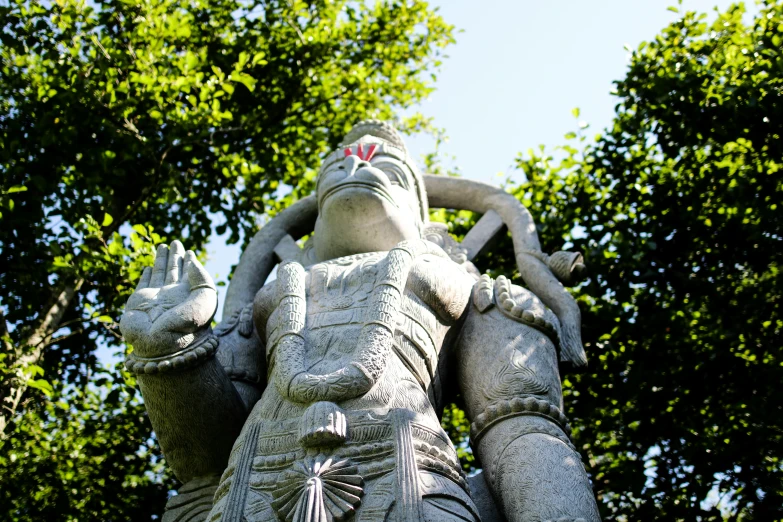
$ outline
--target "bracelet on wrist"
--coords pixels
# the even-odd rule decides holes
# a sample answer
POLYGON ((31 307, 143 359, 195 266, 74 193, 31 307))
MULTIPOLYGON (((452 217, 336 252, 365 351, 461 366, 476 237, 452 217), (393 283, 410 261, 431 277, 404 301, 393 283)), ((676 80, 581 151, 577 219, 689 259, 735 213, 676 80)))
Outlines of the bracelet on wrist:
POLYGON ((180 351, 165 356, 152 358, 140 357, 133 353, 126 357, 125 366, 128 371, 137 375, 165 373, 190 368, 202 363, 214 355, 218 345, 218 338, 210 333, 195 343, 180 351))

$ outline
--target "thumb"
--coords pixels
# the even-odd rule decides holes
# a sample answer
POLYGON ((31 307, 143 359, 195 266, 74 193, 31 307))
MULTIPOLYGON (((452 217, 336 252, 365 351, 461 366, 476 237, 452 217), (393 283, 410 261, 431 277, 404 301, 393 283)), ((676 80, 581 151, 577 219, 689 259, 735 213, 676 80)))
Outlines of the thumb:
POLYGON ((187 274, 189 286, 191 291, 201 288, 209 288, 216 292, 215 285, 210 275, 196 257, 193 251, 187 251, 185 258, 185 265, 187 268, 187 274))

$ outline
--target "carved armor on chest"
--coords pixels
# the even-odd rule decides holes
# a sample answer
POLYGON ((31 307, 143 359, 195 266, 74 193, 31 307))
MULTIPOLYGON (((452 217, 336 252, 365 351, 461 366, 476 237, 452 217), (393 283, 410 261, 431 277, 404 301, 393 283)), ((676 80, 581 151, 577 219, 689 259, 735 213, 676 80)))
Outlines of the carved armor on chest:
MULTIPOLYGON (((379 280, 388 265, 387 252, 352 256, 314 265, 308 269, 305 278, 304 325, 299 332, 304 343, 304 365, 308 373, 323 375, 333 373, 357 361, 361 351, 370 351, 370 357, 386 359, 391 355, 401 361, 402 371, 394 371, 375 386, 385 388, 398 385, 403 381, 416 383, 426 394, 432 385, 443 340, 450 326, 419 296, 430 290, 409 285, 398 275, 400 281, 387 284, 379 280), (397 305, 392 311, 383 295, 373 300, 373 292, 381 293, 393 284, 403 289, 397 305), (361 335, 377 323, 379 317, 388 324, 377 326, 375 335, 361 335), (391 335, 382 343, 366 346, 379 338, 378 329, 391 335)), ((266 321, 268 367, 271 377, 277 355, 275 351, 288 324, 282 315, 291 312, 279 303, 266 321)), ((384 398, 374 403, 371 398, 355 397, 369 407, 387 406, 392 389, 386 389, 384 398)), ((429 261, 438 263, 431 253, 429 261)), ((470 284, 463 286, 466 292, 470 291, 470 284)), ((440 394, 432 390, 432 398, 440 394)), ((380 378, 385 372, 379 371, 380 378)))

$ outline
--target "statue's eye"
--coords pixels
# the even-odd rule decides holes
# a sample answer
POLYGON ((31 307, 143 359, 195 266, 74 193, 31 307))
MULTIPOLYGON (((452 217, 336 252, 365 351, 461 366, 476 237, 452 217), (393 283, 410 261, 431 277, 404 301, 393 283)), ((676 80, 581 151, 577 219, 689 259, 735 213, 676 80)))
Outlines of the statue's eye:
POLYGON ((381 162, 373 165, 375 167, 384 172, 388 176, 391 183, 401 186, 406 189, 408 189, 408 183, 404 171, 397 165, 390 163, 381 162))

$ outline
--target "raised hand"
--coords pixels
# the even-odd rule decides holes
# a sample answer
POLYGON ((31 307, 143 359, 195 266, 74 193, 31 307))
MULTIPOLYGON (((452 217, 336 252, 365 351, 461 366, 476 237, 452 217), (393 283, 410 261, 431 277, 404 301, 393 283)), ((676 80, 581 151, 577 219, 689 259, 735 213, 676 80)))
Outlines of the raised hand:
POLYGON ((153 267, 145 268, 137 287, 127 302, 120 324, 120 330, 140 357, 156 357, 168 355, 183 349, 208 334, 210 322, 217 309, 217 294, 213 280, 191 251, 185 251, 182 244, 175 240, 169 246, 159 245, 153 267))

